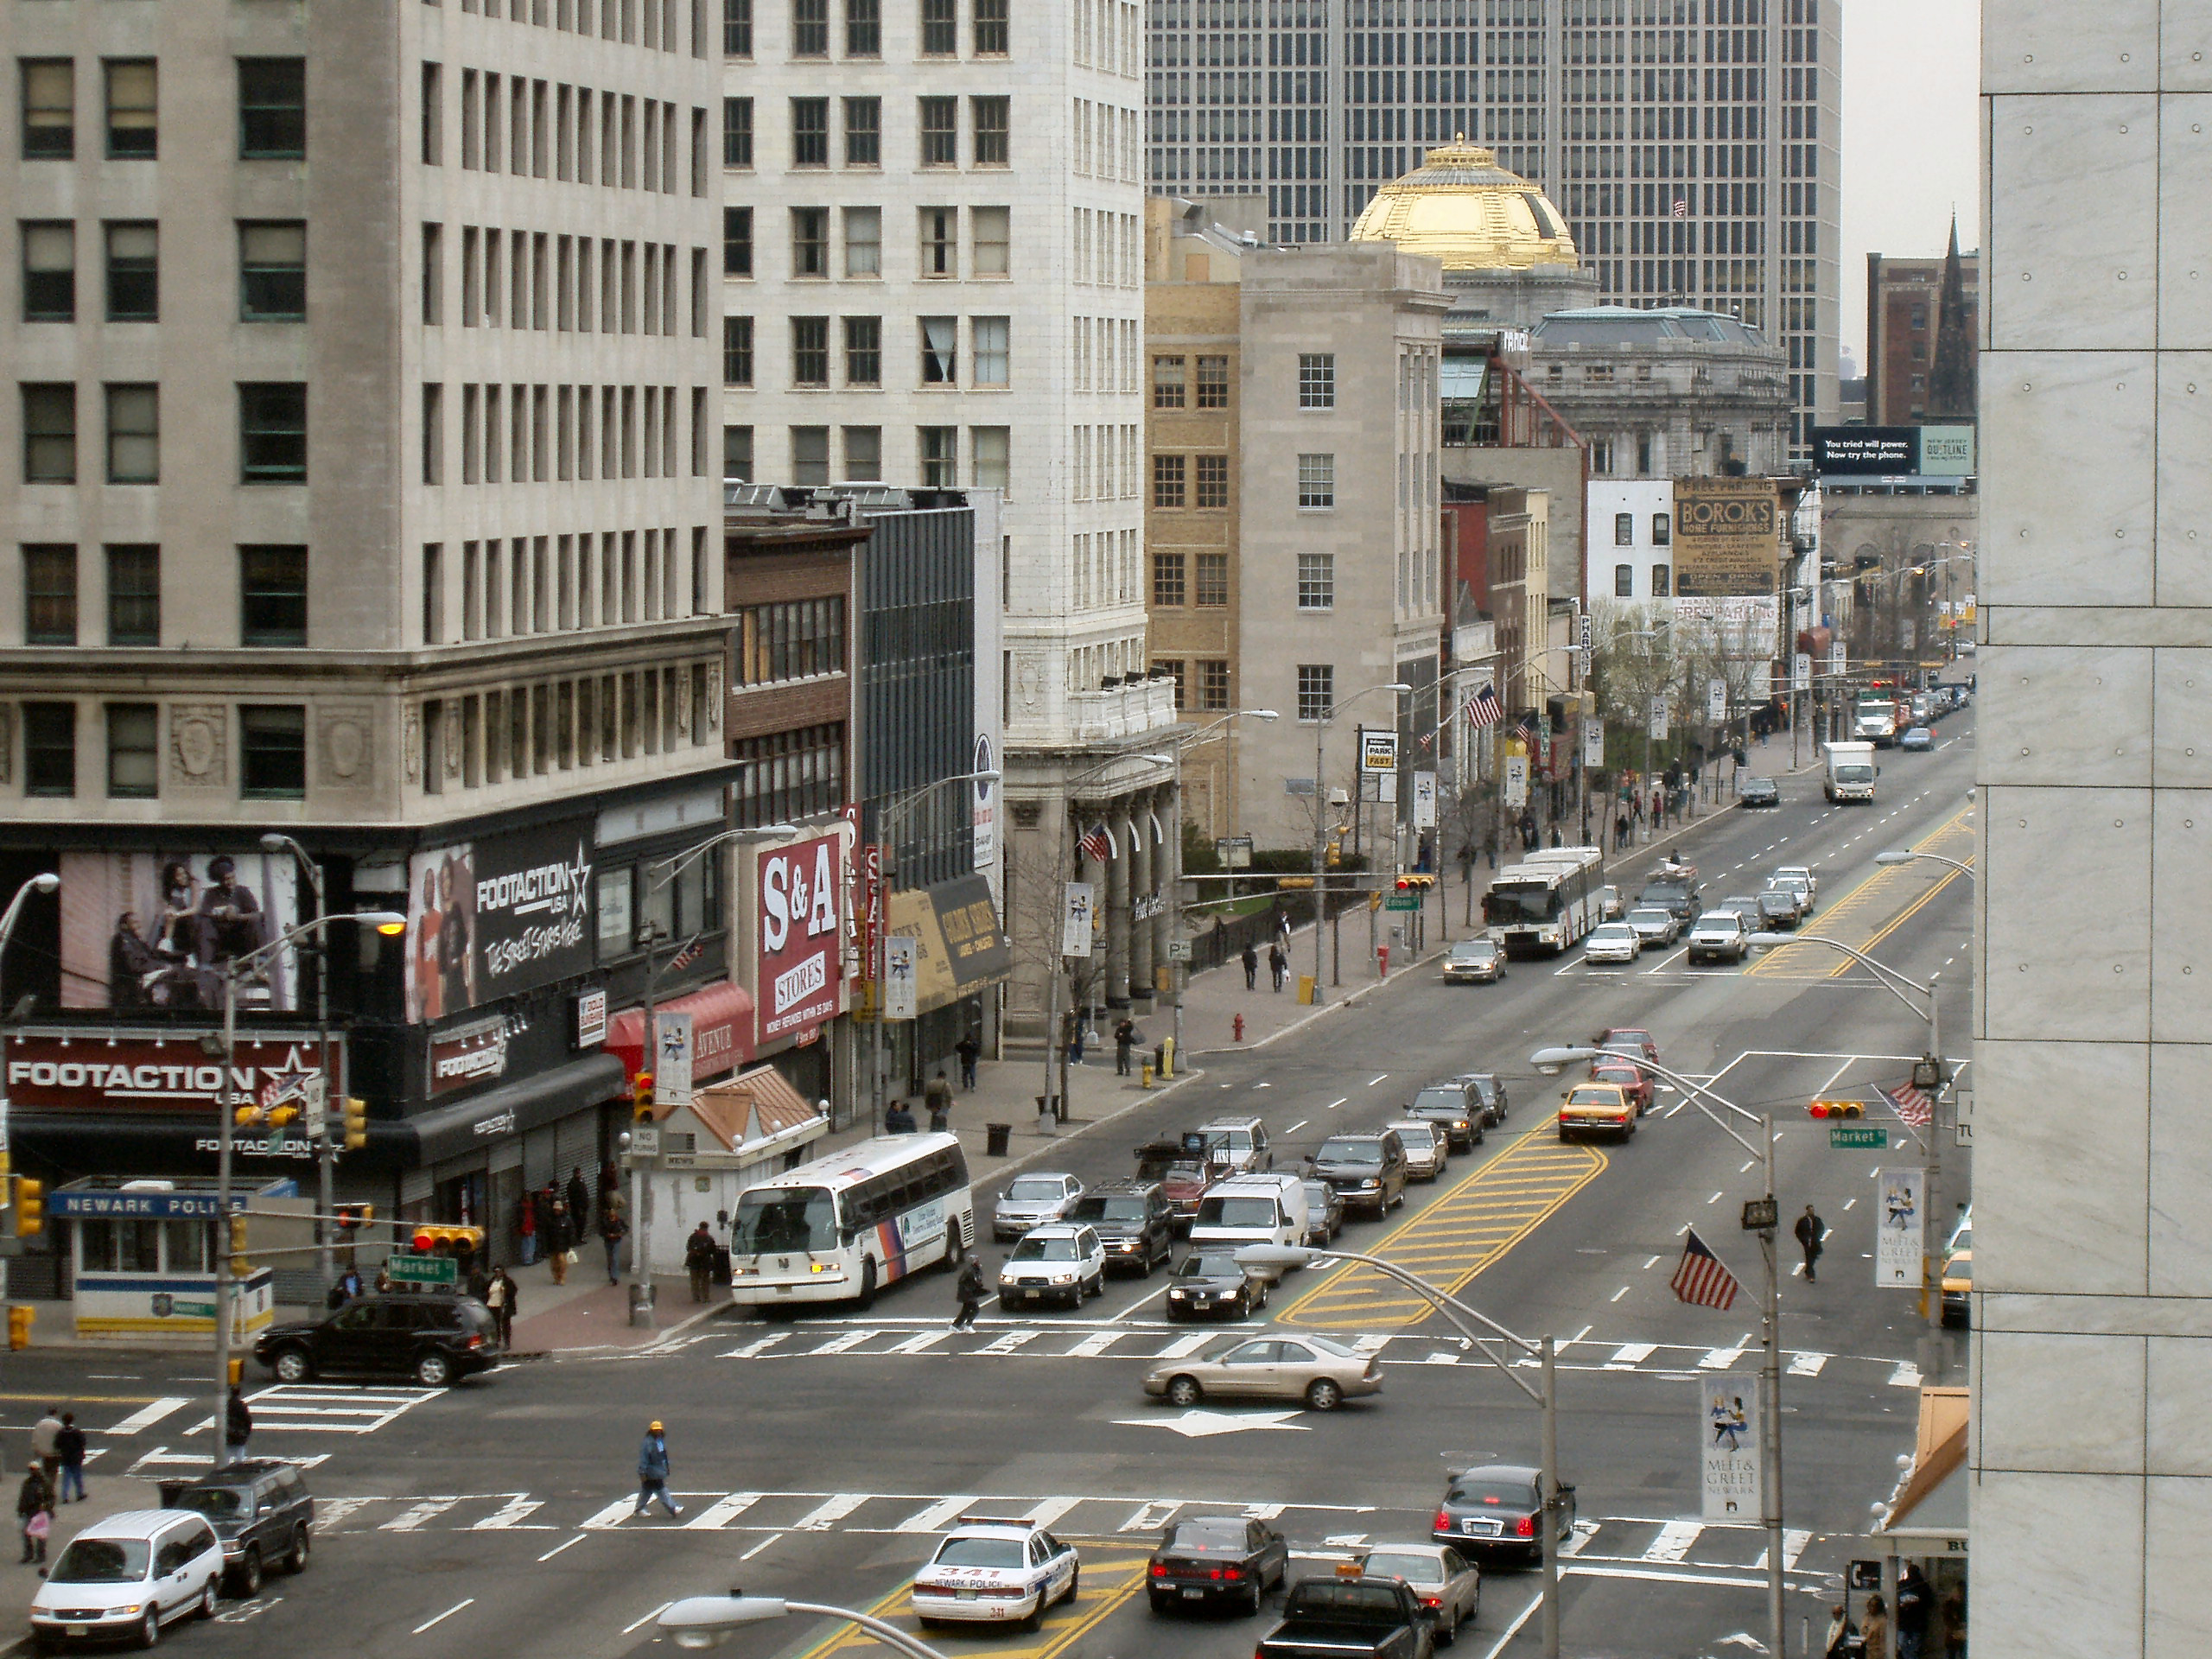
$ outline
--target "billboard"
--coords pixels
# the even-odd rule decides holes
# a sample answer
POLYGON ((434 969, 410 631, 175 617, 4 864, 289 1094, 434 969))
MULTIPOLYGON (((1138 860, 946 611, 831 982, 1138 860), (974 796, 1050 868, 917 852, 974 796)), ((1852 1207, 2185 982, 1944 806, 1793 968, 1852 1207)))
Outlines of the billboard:
POLYGON ((832 833, 759 854, 757 869, 757 1042, 760 1046, 798 1034, 836 1015, 842 929, 841 902, 843 861, 842 838, 832 833))
MULTIPOLYGON (((195 1040, 174 1033, 121 1032, 89 1038, 85 1031, 14 1031, 6 1041, 6 1082, 11 1107, 27 1112, 182 1113, 197 1121, 214 1122, 216 1109, 227 1098, 264 1108, 305 1104, 311 1083, 321 1077, 321 1046, 313 1038, 238 1033, 228 1079, 219 1058, 203 1054, 195 1040)), ((333 1038, 330 1058, 343 1084, 343 1039, 333 1038)))
POLYGON ((1872 476, 1959 478, 1974 475, 1976 470, 1976 429, 1969 424, 1885 427, 1847 426, 1815 429, 1815 474, 1830 477, 1872 476))
POLYGON ((1773 480, 1751 477, 1694 477, 1675 480, 1675 524, 1674 554, 1675 594, 1683 598, 1772 594, 1776 591, 1778 556, 1778 493, 1773 480))
POLYGON ((591 923, 594 859, 588 828, 574 823, 537 828, 416 854, 410 863, 406 999, 410 1021, 435 1022, 491 1001, 584 973, 594 966, 595 940, 591 923))
MULTIPOLYGON (((1010 976, 1011 959, 987 880, 977 874, 934 884, 926 889, 901 891, 892 895, 890 924, 893 934, 912 939, 915 1004, 918 1014, 925 1014, 982 991, 1010 976)), ((1094 934, 1088 901, 1079 925, 1084 947, 1066 953, 1088 957, 1094 934)), ((1063 918, 1069 935, 1062 944, 1073 944, 1078 924, 1071 913, 1063 918)))
MULTIPOLYGON (((64 852, 60 858, 60 1006, 71 1008, 220 1013, 223 982, 232 965, 297 925, 299 870, 291 855, 204 846, 142 853, 64 852)), ((238 982, 237 1005, 242 1012, 296 1012, 296 977, 289 952, 276 952, 244 970, 238 982)))
POLYGON ((1925 1172, 1916 1167, 1890 1167, 1878 1171, 1879 1205, 1877 1214, 1875 1275, 1877 1287, 1920 1290, 1923 1281, 1923 1255, 1925 1249, 1925 1172))

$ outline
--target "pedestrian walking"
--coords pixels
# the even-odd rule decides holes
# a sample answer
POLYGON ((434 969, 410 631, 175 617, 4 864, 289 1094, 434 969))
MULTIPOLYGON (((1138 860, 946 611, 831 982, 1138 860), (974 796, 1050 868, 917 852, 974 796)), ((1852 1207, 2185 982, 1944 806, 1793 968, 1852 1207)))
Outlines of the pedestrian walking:
POLYGON ((73 1413, 64 1412, 61 1420, 61 1427, 55 1437, 56 1449, 60 1462, 59 1502, 83 1501, 86 1495, 83 1470, 86 1449, 86 1438, 84 1430, 76 1425, 73 1413))
POLYGON ((670 1460, 664 1426, 658 1420, 649 1423, 639 1453, 638 1470, 639 1492, 633 1518, 645 1517, 651 1501, 657 1497, 671 1516, 681 1516, 683 1509, 673 1498, 669 1489, 670 1460))
POLYGON ((894 1100, 887 1109, 885 1122, 885 1133, 891 1135, 917 1134, 918 1127, 912 1112, 903 1100, 894 1100))
POLYGON ((1137 1038, 1133 1019, 1124 1016, 1115 1027, 1113 1035, 1116 1056, 1116 1076, 1126 1077, 1132 1075, 1133 1055, 1137 1038))
POLYGON ((537 1214, 534 1194, 524 1193, 518 1202, 514 1229, 518 1243, 518 1259, 521 1266, 533 1265, 537 1259, 540 1245, 537 1230, 537 1214))
POLYGON ((1273 988, 1279 995, 1284 988, 1288 963, 1288 958, 1279 941, 1271 943, 1268 959, 1273 988))
POLYGON ((503 1349, 511 1343, 515 1287, 503 1266, 495 1272, 485 1298, 486 1305, 493 1316, 498 1338, 503 1349))
POLYGON ((956 1045, 955 1052, 959 1062, 963 1090, 973 1091, 976 1086, 976 1070, 982 1050, 981 1040, 971 1032, 956 1045))
POLYGON ((556 1286, 564 1285, 575 1239, 564 1202, 556 1200, 551 1205, 543 1233, 543 1244, 550 1268, 552 1279, 556 1286))
POLYGON ((931 1131, 938 1133, 945 1132, 949 1128, 949 1116, 953 1099, 953 1090, 941 1065, 926 1084, 924 1091, 925 1103, 929 1113, 931 1131))
POLYGON ((985 1293, 986 1281, 981 1260, 971 1254, 963 1263, 957 1281, 957 1294, 960 1307, 951 1325, 954 1330, 973 1329, 985 1293))
POLYGON ((1817 1260, 1822 1252, 1826 1226, 1810 1203, 1794 1225, 1793 1232, 1802 1250, 1804 1257, 1804 1275, 1808 1282, 1815 1281, 1817 1260))
POLYGON ((1631 844, 1631 830, 1630 820, 1625 811, 1616 815, 1614 846, 1618 849, 1631 844))
POLYGON ((579 1166, 572 1166, 572 1173, 564 1194, 572 1219, 572 1224, 580 1232, 587 1227, 589 1215, 589 1193, 579 1166))
POLYGON ((685 1268, 689 1277, 692 1300, 696 1303, 704 1303, 709 1300, 715 1247, 715 1243, 708 1224, 702 1219, 686 1241, 684 1256, 685 1268))
POLYGON ((1242 952, 1242 959, 1248 991, 1255 990, 1256 987, 1256 977, 1259 963, 1259 957, 1255 945, 1248 940, 1242 952))
POLYGON ((335 1311, 363 1294, 363 1282, 357 1268, 350 1266, 343 1271, 327 1295, 327 1300, 329 1310, 335 1311))
POLYGON ((28 1464, 25 1477, 19 1487, 17 1503, 19 1529, 22 1541, 22 1563, 42 1562, 47 1559, 47 1541, 51 1522, 54 1492, 38 1461, 28 1464))
POLYGON ((45 1414, 34 1423, 31 1432, 31 1451, 33 1458, 37 1461, 50 1488, 57 1480, 60 1460, 56 1446, 57 1438, 63 1426, 59 1404, 49 1407, 45 1414))
POLYGON ((1916 1562, 1905 1561, 1897 1581, 1895 1600, 1895 1618, 1898 1659, 1922 1659, 1933 1606, 1933 1589, 1916 1562))
POLYGON ((488 1292, 491 1282, 490 1274, 481 1262, 472 1258, 466 1281, 466 1293, 468 1297, 479 1302, 483 1302, 488 1292))
POLYGON ((609 1284, 620 1283, 620 1255, 622 1245, 630 1230, 624 1210, 619 1205, 602 1205, 601 1231, 605 1248, 609 1284))
POLYGON ((1079 1066, 1084 1063, 1085 1043, 1088 1033, 1087 1024, 1083 1012, 1078 1008, 1071 1016, 1073 1028, 1070 1051, 1071 1063, 1079 1066))
POLYGON ((1872 1659, 1886 1655, 1890 1620, 1885 1602, 1878 1593, 1869 1594, 1865 1603, 1860 1626, 1861 1650, 1872 1659))
POLYGON ((243 1459, 246 1455, 253 1425, 251 1413, 238 1387, 233 1385, 230 1390, 226 1408, 225 1438, 226 1463, 233 1463, 243 1459))

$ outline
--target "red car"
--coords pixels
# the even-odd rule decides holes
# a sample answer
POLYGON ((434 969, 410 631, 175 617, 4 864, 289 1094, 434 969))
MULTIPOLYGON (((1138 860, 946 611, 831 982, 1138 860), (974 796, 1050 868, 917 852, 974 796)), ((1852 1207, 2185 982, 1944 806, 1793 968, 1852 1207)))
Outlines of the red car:
POLYGON ((1601 1056, 1591 1063, 1589 1076, 1590 1081, 1618 1084, 1637 1105, 1639 1116, 1649 1112, 1654 1104, 1654 1087, 1650 1076, 1641 1068, 1627 1061, 1601 1056))
POLYGON ((1658 1046, 1651 1033, 1641 1028, 1608 1028, 1592 1039, 1592 1046, 1635 1052, 1640 1052, 1645 1059, 1656 1064, 1660 1058, 1658 1046))

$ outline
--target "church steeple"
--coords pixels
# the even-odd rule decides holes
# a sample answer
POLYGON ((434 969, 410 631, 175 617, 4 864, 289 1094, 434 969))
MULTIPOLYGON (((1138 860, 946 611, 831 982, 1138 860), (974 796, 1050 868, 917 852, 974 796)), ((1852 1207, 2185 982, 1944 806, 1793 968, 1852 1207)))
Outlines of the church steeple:
POLYGON ((1936 344, 1925 409, 1930 420, 1973 420, 1977 408, 1977 345, 1974 336, 1974 321, 1967 302, 1955 213, 1953 217, 1942 283, 1936 344))

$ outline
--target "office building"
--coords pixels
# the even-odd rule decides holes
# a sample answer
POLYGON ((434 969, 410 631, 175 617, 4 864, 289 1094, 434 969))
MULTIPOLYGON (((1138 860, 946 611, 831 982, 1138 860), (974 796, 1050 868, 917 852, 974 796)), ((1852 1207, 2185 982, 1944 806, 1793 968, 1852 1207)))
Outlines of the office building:
POLYGON ((1980 255, 1959 251, 1955 222, 1946 256, 1936 258, 1912 258, 1874 253, 1867 254, 1867 371, 1866 420, 1869 425, 1898 426, 1972 418, 1975 411, 1974 365, 1980 334, 1980 255))

